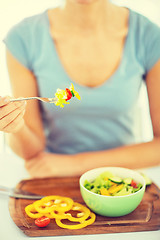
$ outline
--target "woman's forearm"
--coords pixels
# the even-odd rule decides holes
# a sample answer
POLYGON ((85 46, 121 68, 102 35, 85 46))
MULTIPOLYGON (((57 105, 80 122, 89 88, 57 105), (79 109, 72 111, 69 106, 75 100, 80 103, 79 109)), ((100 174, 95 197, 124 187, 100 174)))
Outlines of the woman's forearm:
POLYGON ((8 133, 7 136, 7 140, 9 145, 16 154, 25 159, 29 159, 34 157, 35 156, 40 152, 43 151, 45 144, 45 140, 43 136, 39 136, 32 131, 25 123, 20 130, 18 132, 14 133, 8 133))
POLYGON ((155 138, 153 141, 149 142, 126 146, 121 147, 109 150, 94 152, 83 153, 77 154, 78 163, 79 162, 83 162, 82 166, 83 166, 85 170, 98 167, 107 166, 114 166, 125 167, 134 169, 139 168, 144 168, 153 166, 160 165, 160 138, 155 138))
POLYGON ((141 168, 152 167, 150 166, 160 165, 160 139, 156 138, 151 142, 138 144, 130 146, 125 146, 114 149, 102 151, 92 152, 79 153, 74 155, 67 155, 50 153, 42 152, 36 156, 26 162, 26 167, 32 177, 38 177, 61 176, 73 176, 80 175, 86 171, 94 168, 108 166, 114 166, 125 167, 134 169, 141 168))

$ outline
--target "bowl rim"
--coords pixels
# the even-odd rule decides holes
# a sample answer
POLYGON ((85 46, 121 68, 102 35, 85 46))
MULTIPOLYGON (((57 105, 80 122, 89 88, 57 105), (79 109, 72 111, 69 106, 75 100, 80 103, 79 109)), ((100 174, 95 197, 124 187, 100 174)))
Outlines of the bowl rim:
POLYGON ((81 187, 86 191, 91 194, 91 195, 100 197, 101 198, 115 198, 113 199, 119 198, 123 198, 130 197, 134 196, 143 191, 145 191, 146 186, 144 177, 136 170, 131 169, 123 167, 115 167, 109 166, 111 167, 104 167, 94 168, 87 171, 80 176, 79 183, 80 187, 81 187), (87 188, 86 189, 82 183, 82 179, 84 176, 85 175, 89 173, 90 172, 102 169, 108 169, 110 168, 119 169, 123 169, 131 171, 134 173, 135 173, 142 179, 143 183, 142 185, 143 185, 141 189, 134 193, 126 195, 118 196, 108 196, 102 195, 95 193, 94 193, 90 191, 87 188))

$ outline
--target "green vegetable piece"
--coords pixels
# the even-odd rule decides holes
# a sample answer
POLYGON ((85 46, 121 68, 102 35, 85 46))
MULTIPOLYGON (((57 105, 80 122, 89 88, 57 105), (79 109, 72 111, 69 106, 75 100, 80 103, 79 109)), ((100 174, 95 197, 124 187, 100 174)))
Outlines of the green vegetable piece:
POLYGON ((134 188, 132 186, 128 185, 127 184, 126 189, 129 193, 129 194, 132 193, 134 188))
POLYGON ((119 177, 113 176, 115 177, 111 177, 108 179, 115 183, 119 183, 118 184, 123 182, 123 179, 119 177))
POLYGON ((92 184, 95 186, 101 186, 105 185, 105 181, 102 177, 101 179, 101 176, 98 176, 92 184))
POLYGON ((133 193, 139 191, 142 187, 143 186, 140 182, 137 186, 137 188, 133 188, 133 193))
POLYGON ((113 195, 116 196, 120 196, 129 195, 131 193, 125 189, 127 188, 123 188, 118 192, 113 195))
POLYGON ((105 185, 102 185, 108 189, 112 186, 112 182, 110 180, 106 180, 108 181, 105 181, 105 185))
POLYGON ((102 173, 101 172, 100 177, 104 179, 105 178, 111 178, 115 176, 111 173, 112 172, 106 171, 102 173))
POLYGON ((87 180, 85 180, 84 183, 84 187, 89 190, 93 189, 92 188, 92 184, 87 180))
POLYGON ((128 178, 123 179, 123 182, 128 185, 130 185, 132 181, 132 178, 128 177, 128 178))
POLYGON ((76 96, 75 95, 72 89, 71 91, 72 97, 76 96))
POLYGON ((100 194, 100 190, 98 188, 94 187, 94 188, 90 190, 92 192, 98 194, 100 194))

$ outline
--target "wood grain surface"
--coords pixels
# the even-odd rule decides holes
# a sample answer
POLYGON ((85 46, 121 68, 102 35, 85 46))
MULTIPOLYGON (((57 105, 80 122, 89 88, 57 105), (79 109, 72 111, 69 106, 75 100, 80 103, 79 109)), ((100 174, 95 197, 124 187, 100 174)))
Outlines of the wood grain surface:
MULTIPOLYGON (((128 232, 149 231, 156 230, 160 229, 160 191, 158 187, 153 183, 149 186, 147 186, 143 199, 139 206, 131 213, 125 216, 121 217, 113 217, 115 218, 101 216, 97 215, 95 223, 82 229, 76 230, 63 229, 56 225, 55 221, 52 218, 49 225, 44 228, 39 228, 35 225, 34 220, 28 217, 25 212, 25 207, 29 204, 33 203, 34 200, 10 198, 9 203, 9 208, 10 214, 13 220, 18 227, 28 236, 57 236, 78 235, 93 234, 116 233, 128 232)), ((17 186, 17 188, 37 194, 44 195, 57 195, 66 196, 71 198, 75 201, 81 203, 85 205, 80 193, 79 182, 79 177, 64 178, 50 178, 40 179, 24 180, 20 182, 17 186)))

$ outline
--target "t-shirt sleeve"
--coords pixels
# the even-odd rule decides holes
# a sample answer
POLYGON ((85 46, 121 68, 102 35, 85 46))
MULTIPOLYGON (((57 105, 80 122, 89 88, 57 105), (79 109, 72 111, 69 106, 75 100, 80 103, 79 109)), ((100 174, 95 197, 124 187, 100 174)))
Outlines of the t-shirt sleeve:
POLYGON ((29 56, 30 51, 29 50, 29 46, 28 35, 25 27, 23 23, 18 23, 20 24, 15 25, 8 33, 4 39, 3 41, 10 52, 20 63, 30 70, 31 70, 31 68, 29 56))
POLYGON ((155 65, 158 60, 160 60, 160 28, 159 26, 155 24, 150 21, 148 21, 148 22, 145 29, 145 33, 143 37, 144 41, 144 61, 146 73, 155 65))

